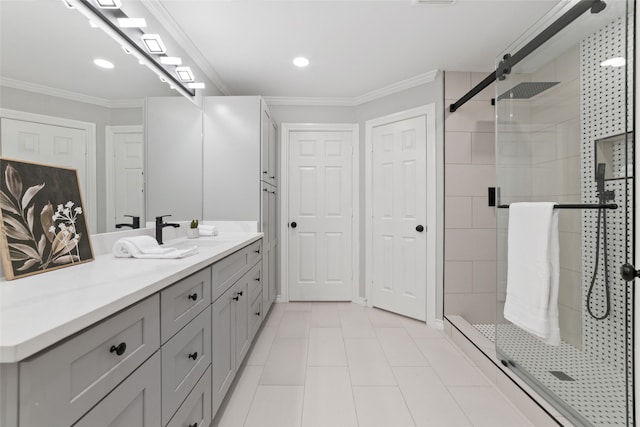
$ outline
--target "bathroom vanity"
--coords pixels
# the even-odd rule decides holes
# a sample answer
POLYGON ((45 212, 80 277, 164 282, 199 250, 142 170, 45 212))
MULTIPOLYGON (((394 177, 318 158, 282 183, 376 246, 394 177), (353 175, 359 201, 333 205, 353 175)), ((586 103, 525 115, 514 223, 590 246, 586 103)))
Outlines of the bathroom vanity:
POLYGON ((180 259, 152 259, 114 258, 111 254, 98 256, 94 262, 0 284, 0 425, 7 427, 103 426, 118 425, 132 427, 171 426, 208 427, 247 353, 264 317, 262 266, 262 233, 235 233, 198 244, 199 254, 180 259))

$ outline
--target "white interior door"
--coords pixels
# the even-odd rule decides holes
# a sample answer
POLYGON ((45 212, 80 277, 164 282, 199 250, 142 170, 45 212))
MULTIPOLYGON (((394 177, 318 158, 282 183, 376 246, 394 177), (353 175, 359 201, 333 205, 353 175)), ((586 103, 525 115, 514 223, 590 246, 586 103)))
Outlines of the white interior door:
POLYGON ((352 300, 353 279, 352 256, 353 211, 352 206, 352 175, 353 133, 346 131, 296 131, 289 134, 289 183, 288 212, 289 282, 288 299, 294 301, 324 300, 345 301, 352 300))
POLYGON ((427 233, 435 233, 435 230, 426 230, 426 116, 421 116, 374 127, 372 137, 372 172, 373 180, 372 203, 372 242, 373 266, 371 305, 418 319, 426 321, 427 257, 427 233))
POLYGON ((114 205, 115 209, 114 216, 115 223, 132 223, 131 219, 124 216, 138 216, 143 224, 145 219, 144 204, 144 142, 143 133, 139 131, 131 132, 115 132, 114 137, 114 205))
POLYGON ((76 169, 85 208, 88 212, 89 230, 94 232, 97 228, 95 206, 95 182, 91 179, 90 174, 94 174, 93 170, 89 172, 90 160, 88 153, 89 141, 91 137, 88 130, 69 126, 55 125, 3 117, 0 121, 0 154, 5 157, 31 162, 76 169))

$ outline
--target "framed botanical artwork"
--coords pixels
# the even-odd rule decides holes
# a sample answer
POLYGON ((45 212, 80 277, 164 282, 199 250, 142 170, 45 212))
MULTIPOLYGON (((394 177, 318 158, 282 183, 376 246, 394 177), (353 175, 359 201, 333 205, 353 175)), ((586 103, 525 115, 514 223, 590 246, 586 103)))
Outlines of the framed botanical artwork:
POLYGON ((34 163, 0 157, 0 256, 6 279, 10 280, 94 260, 87 222, 76 170, 55 166, 34 163))

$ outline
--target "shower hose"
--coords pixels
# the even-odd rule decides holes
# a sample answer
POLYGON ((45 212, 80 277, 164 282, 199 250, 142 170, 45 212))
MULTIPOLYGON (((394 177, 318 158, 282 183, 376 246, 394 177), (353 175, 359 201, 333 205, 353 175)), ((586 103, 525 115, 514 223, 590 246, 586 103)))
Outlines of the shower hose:
POLYGON ((597 226, 596 242, 595 263, 590 285, 587 295, 586 305, 589 315, 596 320, 602 320, 609 316, 610 312, 610 291, 608 265, 607 242, 607 228, 606 213, 604 209, 598 209, 597 226), (604 276, 605 284, 605 298, 606 308, 604 314, 598 316, 591 310, 591 299, 597 276, 599 263, 601 219, 602 217, 603 239, 604 276))

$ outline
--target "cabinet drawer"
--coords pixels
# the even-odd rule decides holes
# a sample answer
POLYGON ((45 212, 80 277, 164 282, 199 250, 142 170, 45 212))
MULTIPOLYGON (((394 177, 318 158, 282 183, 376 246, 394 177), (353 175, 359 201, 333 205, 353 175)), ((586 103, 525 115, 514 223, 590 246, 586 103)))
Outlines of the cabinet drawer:
POLYGON ((261 245, 262 241, 260 240, 246 247, 245 247, 217 262, 212 267, 212 302, 218 298, 260 259, 262 250, 261 245))
POLYGON ((170 420, 176 410, 180 406, 211 362, 211 309, 208 307, 165 344, 162 347, 162 420, 164 425, 170 420))
POLYGON ((249 313, 249 333, 250 341, 252 341, 254 337, 262 322, 264 315, 262 308, 263 304, 262 292, 256 298, 250 308, 249 313))
POLYGON ((255 299, 258 294, 262 292, 262 278, 263 280, 262 271, 262 264, 258 263, 248 272, 249 278, 249 300, 251 303, 255 299))
POLYGON ((72 338, 53 348, 20 363, 20 423, 22 427, 35 426, 68 426, 72 424, 112 390, 159 348, 160 337, 159 330, 159 298, 157 294, 93 326, 72 338))
POLYGON ((251 267, 257 263, 262 258, 263 246, 263 240, 261 239, 248 246, 246 249, 248 252, 247 257, 248 255, 248 265, 247 269, 251 267))
POLYGON ((138 427, 160 427, 160 378, 158 374, 160 370, 160 355, 157 351, 153 356, 117 387, 103 400, 76 423, 73 427, 110 427, 115 426, 138 427))
POLYGON ((205 372, 189 395, 166 427, 209 427, 212 415, 211 406, 211 366, 205 372))
POLYGON ((165 289, 160 293, 161 315, 161 339, 163 343, 165 342, 194 318, 211 303, 211 268, 206 268, 165 289))

